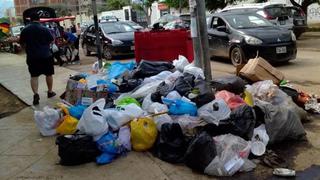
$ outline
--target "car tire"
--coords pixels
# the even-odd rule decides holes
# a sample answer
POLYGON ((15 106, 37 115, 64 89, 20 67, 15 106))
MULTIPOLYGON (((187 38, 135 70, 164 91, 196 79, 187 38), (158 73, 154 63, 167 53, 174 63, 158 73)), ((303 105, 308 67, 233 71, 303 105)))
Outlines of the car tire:
POLYGON ((90 50, 89 52, 87 45, 85 44, 82 45, 83 52, 85 56, 90 56, 91 52, 90 50))
POLYGON ((236 66, 243 64, 247 63, 246 62, 245 56, 243 50, 239 47, 236 47, 232 48, 232 49, 230 53, 230 58, 233 65, 236 66))
POLYGON ((103 57, 107 60, 111 60, 113 56, 112 55, 110 49, 108 47, 104 47, 103 50, 103 57))

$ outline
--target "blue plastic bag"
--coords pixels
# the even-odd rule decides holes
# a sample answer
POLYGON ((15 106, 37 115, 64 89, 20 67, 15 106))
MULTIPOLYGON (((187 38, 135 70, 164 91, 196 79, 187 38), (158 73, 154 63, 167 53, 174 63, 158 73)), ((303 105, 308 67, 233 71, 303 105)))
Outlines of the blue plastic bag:
POLYGON ((68 109, 71 116, 72 116, 79 120, 81 117, 84 111, 87 107, 82 105, 76 105, 78 106, 73 106, 68 109))
POLYGON ((118 86, 117 86, 114 84, 109 80, 105 80, 99 79, 101 80, 97 80, 97 85, 100 86, 104 86, 109 90, 107 91, 113 93, 118 91, 118 86))
POLYGON ((108 78, 109 80, 117 78, 122 75, 125 71, 130 70, 128 71, 133 70, 134 66, 135 68, 135 62, 133 61, 131 61, 126 63, 116 62, 112 63, 109 69, 108 70, 108 74, 107 72, 108 78))
POLYGON ((189 114, 191 116, 197 116, 197 108, 196 104, 195 104, 191 102, 184 101, 180 99, 170 100, 172 99, 163 98, 162 100, 164 104, 167 104, 169 108, 169 114, 172 115, 180 115, 189 114))
POLYGON ((96 158, 96 163, 99 164, 106 164, 110 163, 115 159, 118 154, 119 150, 119 146, 117 142, 117 136, 110 132, 108 132, 108 133, 104 135, 96 142, 97 144, 98 149, 102 152, 102 154, 96 158))

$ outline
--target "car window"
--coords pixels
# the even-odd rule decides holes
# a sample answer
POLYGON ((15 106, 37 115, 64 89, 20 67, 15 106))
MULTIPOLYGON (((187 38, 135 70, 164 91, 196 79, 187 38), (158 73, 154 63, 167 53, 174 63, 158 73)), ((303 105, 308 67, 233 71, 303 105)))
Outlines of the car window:
POLYGON ((212 22, 212 26, 210 26, 214 29, 215 29, 220 26, 226 26, 226 24, 222 19, 218 17, 214 17, 212 22))
POLYGON ((256 15, 238 14, 234 14, 236 15, 226 15, 225 17, 228 22, 232 27, 237 29, 250 28, 256 28, 260 27, 273 26, 271 23, 260 16, 256 15))
POLYGON ((289 14, 290 17, 301 16, 301 14, 300 10, 292 7, 288 7, 287 10, 289 14))
POLYGON ((103 23, 105 24, 101 24, 101 27, 106 34, 120 33, 129 32, 134 32, 135 30, 134 28, 127 24, 123 23, 103 23))
POLYGON ((287 9, 283 7, 269 7, 265 9, 265 10, 270 17, 273 18, 279 17, 281 16, 288 15, 287 9))

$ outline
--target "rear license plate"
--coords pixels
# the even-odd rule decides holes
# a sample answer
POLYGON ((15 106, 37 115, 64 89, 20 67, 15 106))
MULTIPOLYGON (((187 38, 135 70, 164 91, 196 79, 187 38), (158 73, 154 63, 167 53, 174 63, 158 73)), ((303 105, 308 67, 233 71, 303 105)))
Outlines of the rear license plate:
POLYGON ((297 25, 303 25, 303 24, 302 20, 298 20, 297 23, 297 25))
POLYGON ((280 23, 280 25, 285 25, 286 23, 286 21, 279 21, 280 23))
POLYGON ((135 46, 131 46, 130 50, 131 48, 131 50, 135 50, 135 46))
POLYGON ((278 54, 282 54, 287 52, 286 46, 282 46, 284 47, 276 47, 276 53, 278 54))

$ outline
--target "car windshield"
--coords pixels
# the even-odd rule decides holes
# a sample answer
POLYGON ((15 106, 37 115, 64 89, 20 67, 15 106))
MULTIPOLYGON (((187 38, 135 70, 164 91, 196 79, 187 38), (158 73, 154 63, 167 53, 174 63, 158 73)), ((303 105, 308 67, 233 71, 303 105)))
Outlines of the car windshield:
POLYGON ((126 23, 131 26, 140 26, 136 23, 131 21, 127 21, 126 23))
POLYGON ((225 18, 232 27, 237 29, 254 28, 264 27, 273 26, 270 22, 259 16, 254 15, 242 14, 238 14, 234 15, 226 15, 225 18))
POLYGON ((134 32, 135 30, 134 28, 127 24, 123 23, 103 23, 105 24, 101 24, 101 27, 104 32, 104 33, 109 34, 121 33, 130 32, 134 32))

